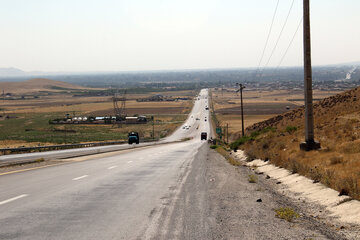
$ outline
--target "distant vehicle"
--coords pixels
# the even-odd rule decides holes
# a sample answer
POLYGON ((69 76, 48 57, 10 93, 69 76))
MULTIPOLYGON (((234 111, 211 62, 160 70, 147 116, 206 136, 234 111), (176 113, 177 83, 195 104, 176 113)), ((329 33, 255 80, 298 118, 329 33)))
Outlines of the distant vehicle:
POLYGON ((132 144, 134 143, 139 144, 139 134, 136 132, 130 132, 128 135, 128 144, 132 144))
POLYGON ((207 121, 206 117, 204 121, 206 122, 207 121))
POLYGON ((201 120, 198 118, 196 118, 196 120, 201 120))
POLYGON ((206 105, 205 110, 209 110, 209 109, 206 105))
POLYGON ((207 140, 207 132, 202 132, 201 135, 201 140, 207 140))

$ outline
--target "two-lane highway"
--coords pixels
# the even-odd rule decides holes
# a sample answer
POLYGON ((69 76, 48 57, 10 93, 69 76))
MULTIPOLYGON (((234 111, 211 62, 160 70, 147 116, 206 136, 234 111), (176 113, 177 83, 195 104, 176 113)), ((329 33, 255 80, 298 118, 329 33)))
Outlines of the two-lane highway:
POLYGON ((163 140, 168 144, 125 150, 111 156, 82 161, 76 161, 60 165, 0 176, 0 239, 126 239, 149 238, 159 235, 157 222, 161 222, 161 217, 166 206, 174 204, 200 148, 206 142, 200 140, 200 134, 204 131, 210 134, 209 111, 205 109, 208 103, 208 90, 202 90, 186 122, 171 136, 163 140), (174 143, 170 142, 189 137, 194 139, 187 141, 174 143))

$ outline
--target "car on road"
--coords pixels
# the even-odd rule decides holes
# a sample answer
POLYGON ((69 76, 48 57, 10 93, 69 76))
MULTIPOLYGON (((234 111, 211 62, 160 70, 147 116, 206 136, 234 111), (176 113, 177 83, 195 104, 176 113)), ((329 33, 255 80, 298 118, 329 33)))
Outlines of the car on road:
POLYGON ((207 140, 207 132, 202 132, 201 135, 201 140, 207 140))
POLYGON ((134 143, 139 144, 139 136, 138 132, 130 132, 128 135, 128 144, 132 144, 134 143))
POLYGON ((206 105, 205 110, 209 110, 209 109, 206 105))

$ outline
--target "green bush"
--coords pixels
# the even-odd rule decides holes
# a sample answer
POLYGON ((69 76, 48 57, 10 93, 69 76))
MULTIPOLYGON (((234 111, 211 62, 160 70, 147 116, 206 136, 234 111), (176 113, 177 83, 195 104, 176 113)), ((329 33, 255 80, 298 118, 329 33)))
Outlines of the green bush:
POLYGON ((210 147, 211 149, 215 149, 219 147, 218 145, 211 145, 210 147))
POLYGON ((287 126, 285 130, 287 132, 291 134, 292 133, 296 131, 297 131, 297 127, 295 126, 287 126))
POLYGON ((255 175, 251 174, 249 174, 248 177, 248 182, 251 183, 256 183, 257 181, 257 177, 255 175))
POLYGON ((244 136, 238 139, 234 142, 230 144, 230 148, 234 150, 237 149, 238 149, 239 146, 251 140, 254 140, 254 138, 248 136, 244 136))
POLYGON ((276 217, 287 220, 287 221, 291 222, 292 220, 300 217, 301 216, 292 209, 293 208, 287 207, 282 207, 280 208, 275 210, 276 214, 276 217))

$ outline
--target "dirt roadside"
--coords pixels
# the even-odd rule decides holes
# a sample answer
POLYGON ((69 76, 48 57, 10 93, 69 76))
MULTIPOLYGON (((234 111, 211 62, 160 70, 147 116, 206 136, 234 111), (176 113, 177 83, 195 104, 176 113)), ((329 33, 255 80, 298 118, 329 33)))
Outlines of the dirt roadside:
POLYGON ((213 230, 213 239, 346 239, 341 232, 337 232, 325 225, 319 223, 305 215, 301 207, 294 204, 287 198, 274 191, 273 180, 268 179, 262 175, 256 175, 257 183, 249 183, 249 175, 254 174, 251 170, 244 166, 235 167, 227 163, 225 159, 213 150, 210 150, 206 161, 207 165, 207 178, 209 181, 209 193, 210 207, 216 219, 216 224, 213 230), (289 207, 295 210, 301 216, 292 222, 277 218, 274 210, 282 207, 289 207), (261 202, 256 201, 261 198, 261 202))
POLYGON ((273 190, 276 183, 271 183, 272 179, 266 179, 266 176, 257 175, 257 183, 249 183, 249 174, 253 174, 251 170, 244 166, 236 167, 232 166, 219 154, 215 150, 210 150, 208 145, 204 144, 200 149, 189 169, 189 173, 175 201, 163 210, 162 217, 169 220, 163 221, 160 225, 156 235, 152 239, 270 239, 338 239, 349 239, 340 231, 332 228, 304 214, 302 206, 298 206, 291 202, 289 198, 285 197, 273 190), (301 216, 291 222, 275 217, 275 210, 281 207, 291 207, 301 216))

